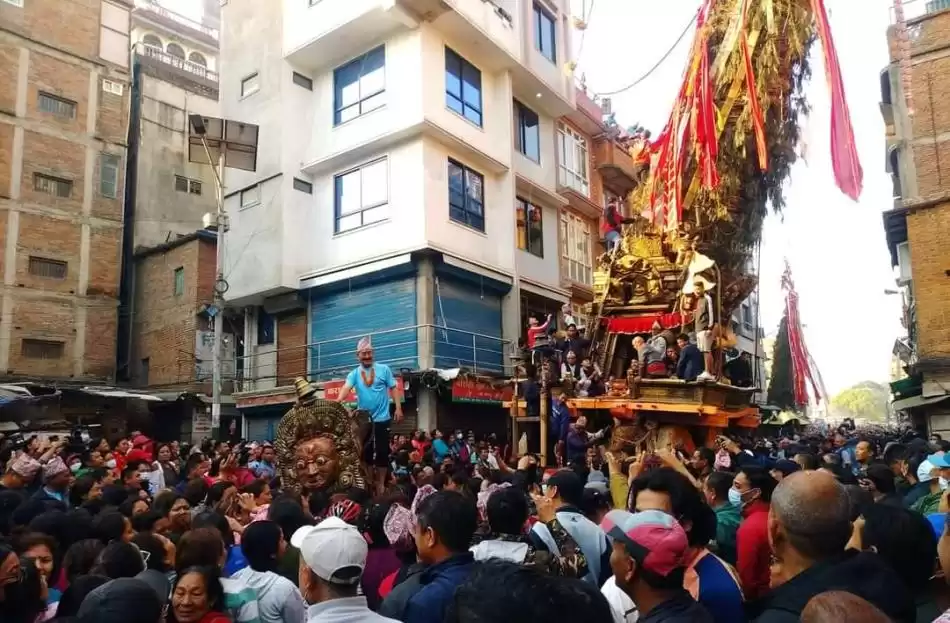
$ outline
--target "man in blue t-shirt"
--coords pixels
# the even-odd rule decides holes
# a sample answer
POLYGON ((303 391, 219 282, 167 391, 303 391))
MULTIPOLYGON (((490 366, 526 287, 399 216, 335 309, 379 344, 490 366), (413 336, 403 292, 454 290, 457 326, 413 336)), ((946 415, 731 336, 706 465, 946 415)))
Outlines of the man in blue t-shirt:
POLYGON ((394 417, 397 424, 403 419, 402 407, 395 378, 389 366, 374 362, 374 351, 369 337, 365 337, 357 344, 357 355, 361 365, 349 373, 339 396, 339 401, 345 401, 351 389, 355 391, 358 409, 368 412, 372 425, 372 430, 363 450, 363 460, 374 468, 376 494, 383 495, 389 461, 389 442, 391 417, 389 408, 391 392, 395 406, 394 417))

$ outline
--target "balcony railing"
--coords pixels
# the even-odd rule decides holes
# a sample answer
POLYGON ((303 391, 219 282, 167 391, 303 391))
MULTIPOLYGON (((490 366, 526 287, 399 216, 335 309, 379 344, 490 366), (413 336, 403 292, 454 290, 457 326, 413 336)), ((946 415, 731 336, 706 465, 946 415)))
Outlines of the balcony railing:
POLYGON ((170 54, 158 47, 147 44, 139 41, 136 45, 136 52, 140 55, 147 58, 154 59, 200 78, 216 83, 219 79, 217 73, 210 70, 205 66, 174 55, 170 54))
MULTIPOLYGON (((480 374, 510 374, 512 370, 509 356, 512 352, 510 340, 431 324, 402 327, 368 334, 373 344, 376 360, 390 366, 397 375, 401 369, 417 370, 421 369, 420 360, 428 360, 428 367, 447 369, 463 367, 480 374)), ((283 348, 241 357, 237 367, 244 375, 239 392, 291 384, 294 377, 306 374, 310 380, 323 381, 344 378, 357 364, 354 345, 367 334, 360 334, 283 348)))
MULTIPOLYGON (((904 0, 902 4, 905 21, 913 20, 923 16, 950 8, 950 0, 904 0)), ((890 23, 893 25, 897 23, 896 13, 893 4, 890 8, 890 23)))
POLYGON ((169 20, 186 27, 197 31, 217 41, 219 38, 219 31, 168 9, 163 6, 156 0, 136 0, 135 5, 137 9, 142 9, 160 16, 165 19, 169 20))

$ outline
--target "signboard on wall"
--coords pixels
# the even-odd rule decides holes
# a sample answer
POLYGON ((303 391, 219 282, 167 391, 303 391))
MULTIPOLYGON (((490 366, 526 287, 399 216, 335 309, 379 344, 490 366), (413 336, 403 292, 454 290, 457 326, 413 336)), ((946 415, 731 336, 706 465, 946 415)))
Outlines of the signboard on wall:
MULTIPOLYGON (((345 379, 338 379, 327 381, 322 384, 323 396, 326 400, 336 401, 340 399, 340 393, 345 383, 345 379)), ((355 390, 351 389, 343 402, 349 407, 356 407, 356 399, 355 390)), ((395 376, 396 388, 403 388, 403 383, 400 376, 395 376)), ((400 402, 405 402, 405 398, 404 393, 400 392, 400 402)), ((392 398, 389 399, 392 403, 392 398)))
POLYGON ((512 399, 513 389, 512 385, 494 386, 489 382, 482 380, 456 378, 452 384, 452 398, 453 402, 488 404, 499 405, 503 402, 512 399))
MULTIPOLYGON (((214 335, 214 331, 196 331, 195 352, 195 377, 196 381, 213 380, 214 335)), ((222 362, 222 379, 235 379, 236 360, 234 335, 230 333, 223 333, 222 362)))

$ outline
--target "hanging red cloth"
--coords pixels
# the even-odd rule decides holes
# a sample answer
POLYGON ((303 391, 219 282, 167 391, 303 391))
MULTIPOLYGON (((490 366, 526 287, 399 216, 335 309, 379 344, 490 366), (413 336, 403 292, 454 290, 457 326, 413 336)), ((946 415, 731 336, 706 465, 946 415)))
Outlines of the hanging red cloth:
POLYGON ((863 172, 857 151, 837 53, 828 21, 824 0, 811 0, 812 9, 815 16, 817 33, 821 42, 827 83, 830 91, 831 107, 831 157, 836 184, 846 195, 856 201, 860 196, 863 185, 863 172))

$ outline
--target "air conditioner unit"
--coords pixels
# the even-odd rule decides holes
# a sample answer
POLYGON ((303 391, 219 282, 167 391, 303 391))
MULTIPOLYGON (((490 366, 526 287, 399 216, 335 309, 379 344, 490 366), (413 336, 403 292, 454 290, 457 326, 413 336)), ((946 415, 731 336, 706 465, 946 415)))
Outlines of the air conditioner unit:
POLYGON ((912 281, 911 258, 908 241, 896 244, 899 274, 898 279, 899 285, 904 285, 912 281))

